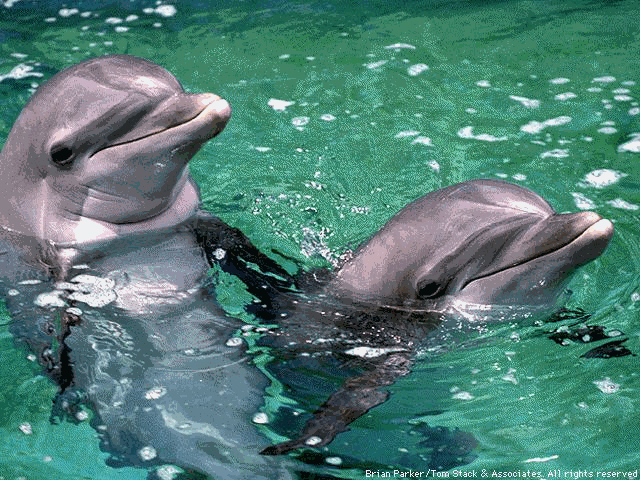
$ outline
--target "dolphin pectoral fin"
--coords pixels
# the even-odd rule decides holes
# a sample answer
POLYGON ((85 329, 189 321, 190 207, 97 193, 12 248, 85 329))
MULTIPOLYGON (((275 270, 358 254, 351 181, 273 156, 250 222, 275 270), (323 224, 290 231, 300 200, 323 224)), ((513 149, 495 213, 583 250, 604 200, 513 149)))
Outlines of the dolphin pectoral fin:
POLYGON ((333 394, 314 414, 313 418, 309 420, 300 436, 296 439, 271 446, 259 452, 264 455, 277 455, 284 454, 299 448, 310 447, 319 447, 329 444, 337 434, 348 430, 347 425, 363 415, 371 409, 387 400, 389 393, 379 391, 375 388, 369 388, 363 389, 346 387, 333 394))
POLYGON ((324 446, 332 442, 337 434, 348 430, 348 425, 365 414, 371 409, 385 402, 389 397, 389 392, 379 390, 380 387, 392 385, 398 377, 408 375, 412 359, 403 354, 394 354, 388 356, 382 365, 377 365, 375 369, 362 375, 347 379, 342 388, 333 394, 314 412, 313 416, 305 425, 300 435, 295 439, 267 447, 260 452, 263 455, 281 455, 300 448, 319 447, 324 446))
POLYGON ((236 276, 247 285, 250 292, 262 299, 267 294, 288 291, 294 286, 294 279, 286 270, 273 260, 263 253, 238 229, 231 227, 218 218, 205 211, 199 211, 194 223, 194 228, 199 242, 203 247, 207 260, 211 266, 218 265, 225 271, 236 276))

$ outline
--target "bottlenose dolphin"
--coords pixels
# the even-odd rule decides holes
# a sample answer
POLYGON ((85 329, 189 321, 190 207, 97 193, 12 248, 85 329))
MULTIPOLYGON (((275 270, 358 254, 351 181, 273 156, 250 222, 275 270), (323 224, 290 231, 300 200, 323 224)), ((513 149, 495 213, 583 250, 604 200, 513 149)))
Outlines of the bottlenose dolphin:
POLYGON ((90 403, 96 414, 92 421, 113 463, 148 465, 171 463, 224 479, 288 477, 282 464, 256 454, 267 442, 250 420, 262 404, 267 378, 251 365, 239 338, 233 338, 242 323, 229 317, 208 298, 207 274, 212 264, 242 267, 247 261, 286 276, 286 272, 257 250, 241 233, 199 209, 200 195, 186 165, 202 144, 222 131, 231 115, 229 103, 214 94, 187 94, 173 75, 151 62, 133 56, 115 55, 88 60, 60 72, 37 90, 17 119, 2 150, 0 161, 0 224, 2 228, 0 264, 1 289, 12 317, 11 332, 31 346, 51 377, 61 386, 53 416, 79 415, 82 402, 90 403))
MULTIPOLYGON (((295 377, 285 370, 318 371, 318 377, 335 375, 341 364, 349 373, 341 388, 316 410, 299 435, 290 440, 267 448, 262 453, 274 455, 305 447, 327 445, 352 422, 389 397, 379 387, 390 386, 398 377, 409 374, 416 348, 450 342, 451 332, 459 334, 481 329, 489 323, 519 320, 513 313, 552 312, 559 307, 567 283, 576 269, 601 255, 613 235, 613 224, 592 211, 558 215, 545 200, 527 188, 497 180, 479 179, 464 182, 432 192, 407 205, 366 242, 334 273, 321 272, 316 290, 323 300, 293 301, 300 313, 285 319, 274 338, 264 338, 263 343, 280 348, 281 361, 269 367, 278 378, 295 377), (333 341, 319 344, 313 338, 327 338, 327 331, 333 341)), ((429 468, 446 469, 468 462, 457 445, 439 445, 437 458, 429 468), (444 458, 447 450, 452 451, 451 458, 444 458)))
POLYGON ((481 179, 464 182, 430 193, 406 206, 356 252, 355 256, 342 267, 327 287, 329 291, 344 297, 364 300, 368 298, 391 305, 431 303, 440 298, 484 305, 521 305, 547 307, 553 305, 573 271, 599 256, 605 249, 613 233, 613 224, 592 211, 558 215, 547 202, 532 191, 514 184, 496 180, 481 179))

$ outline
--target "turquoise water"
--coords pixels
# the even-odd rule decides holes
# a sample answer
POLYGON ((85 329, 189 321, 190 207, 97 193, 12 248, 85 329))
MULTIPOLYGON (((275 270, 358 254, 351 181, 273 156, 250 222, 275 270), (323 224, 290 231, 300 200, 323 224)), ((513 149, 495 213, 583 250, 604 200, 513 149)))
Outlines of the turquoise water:
MULTIPOLYGON (((604 256, 580 270, 572 283, 569 306, 590 312, 589 323, 625 333, 629 350, 640 355, 638 319, 640 306, 640 146, 633 139, 640 131, 640 5, 634 1, 589 1, 413 2, 398 6, 391 2, 181 2, 173 8, 150 2, 35 4, 29 1, 0 2, 0 140, 4 139, 33 88, 64 67, 98 54, 127 53, 145 57, 172 71, 189 91, 218 93, 232 103, 234 115, 223 134, 205 146, 191 164, 207 208, 249 236, 263 251, 277 250, 308 266, 327 265, 348 247, 359 244, 409 201, 438 188, 475 177, 504 178, 537 191, 559 211, 594 210, 615 223, 616 234, 604 256)), ((423 469, 421 438, 411 432, 423 423, 471 432, 477 441, 476 460, 463 471, 541 472, 546 479, 552 470, 597 472, 636 470, 640 465, 640 441, 636 431, 640 414, 638 356, 603 359, 580 358, 595 344, 558 345, 542 334, 554 326, 502 329, 490 341, 436 355, 424 354, 411 375, 391 386, 392 399, 363 417, 328 447, 327 456, 358 460, 360 466, 387 464, 423 469)), ((0 339, 0 477, 7 479, 146 479, 146 470, 107 468, 94 431, 87 423, 51 425, 48 421, 54 389, 3 328, 0 339), (33 427, 30 435, 19 430, 26 422, 33 427)), ((365 472, 322 466, 325 474, 364 479, 365 472)), ((228 304, 242 304, 230 288, 228 304)))

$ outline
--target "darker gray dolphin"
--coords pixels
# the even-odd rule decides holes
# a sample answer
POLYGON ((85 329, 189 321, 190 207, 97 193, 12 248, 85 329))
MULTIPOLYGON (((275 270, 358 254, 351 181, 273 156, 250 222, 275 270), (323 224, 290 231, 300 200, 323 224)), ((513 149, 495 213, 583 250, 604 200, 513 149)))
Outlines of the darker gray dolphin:
POLYGON ((60 388, 53 415, 73 418, 84 401, 97 413, 93 421, 112 463, 144 466, 171 463, 223 479, 289 478, 283 462, 274 462, 256 453, 268 443, 250 420, 262 405, 267 378, 248 362, 241 339, 233 337, 243 323, 228 317, 210 298, 206 275, 213 264, 241 262, 240 257, 255 264, 270 263, 281 275, 286 273, 257 251, 243 235, 200 209, 199 191, 188 170, 188 162, 205 142, 221 132, 232 114, 229 104, 215 94, 187 94, 173 75, 149 61, 125 54, 91 59, 59 72, 37 90, 15 122, 0 156, 1 287, 12 317, 11 329, 15 337, 29 344, 60 388))
POLYGON ((433 306, 454 300, 478 305, 520 305, 545 308, 554 306, 572 272, 599 256, 607 246, 613 234, 613 224, 592 211, 558 215, 545 200, 530 190, 504 181, 479 179, 460 183, 428 194, 406 206, 355 253, 354 257, 341 268, 326 289, 342 297, 386 303, 392 305, 433 306))
MULTIPOLYGON (((613 224, 592 211, 558 215, 543 198, 528 189, 502 181, 478 179, 461 183, 430 193, 407 205, 356 251, 337 272, 321 276, 319 298, 304 302, 296 301, 297 310, 273 339, 266 338, 263 342, 276 344, 283 352, 283 361, 269 367, 276 376, 295 382, 297 372, 319 372, 315 380, 320 386, 343 369, 350 372, 336 392, 314 411, 299 435, 290 440, 266 448, 262 454, 275 455, 310 446, 321 447, 329 443, 353 421, 388 398, 388 394, 380 389, 394 383, 397 378, 409 374, 418 347, 440 347, 494 322, 519 321, 533 313, 554 313, 573 271, 602 254, 613 235, 613 224), (306 319, 314 314, 319 317, 311 323, 306 319)), ((445 445, 438 451, 451 453, 432 460, 431 468, 452 468, 472 461, 469 438, 463 435, 466 446, 445 445)), ((306 374, 301 388, 313 381, 306 374)), ((429 436, 440 430, 427 430, 429 436)))

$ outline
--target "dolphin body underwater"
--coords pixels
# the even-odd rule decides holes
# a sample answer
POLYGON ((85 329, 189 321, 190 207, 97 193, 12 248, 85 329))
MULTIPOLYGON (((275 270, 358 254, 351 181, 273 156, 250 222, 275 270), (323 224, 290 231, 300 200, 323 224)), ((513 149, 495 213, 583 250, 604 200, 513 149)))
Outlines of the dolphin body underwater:
MULTIPOLYGON (((232 114, 228 103, 214 94, 187 94, 172 74, 148 61, 125 54, 91 59, 61 71, 40 87, 19 115, 0 155, 0 288, 10 314, 12 335, 35 351, 48 374, 60 387, 51 416, 73 417, 85 403, 95 412, 92 422, 113 465, 158 465, 169 463, 217 478, 290 478, 297 467, 288 459, 268 457, 303 447, 326 445, 353 420, 388 397, 380 389, 409 372, 414 348, 434 331, 447 331, 448 308, 471 304, 554 308, 573 270, 601 255, 613 234, 613 224, 594 213, 556 214, 545 200, 525 188, 495 180, 473 180, 435 191, 406 206, 336 271, 326 273, 311 289, 302 272, 296 278, 262 253, 241 233, 200 208, 199 190, 188 172, 188 162, 204 143, 222 131, 232 114), (298 356, 317 361, 307 351, 321 335, 337 340, 318 347, 335 352, 317 365, 333 371, 349 363, 337 389, 290 441, 272 446, 250 421, 263 404, 268 378, 252 364, 238 333, 244 322, 229 316, 214 302, 215 285, 208 273, 212 265, 237 275, 267 308, 261 313, 280 324, 259 340, 283 353, 268 369, 277 376, 288 377, 298 356), (322 305, 331 307, 332 315, 313 315, 322 305)), ((474 324, 468 314, 460 321, 474 324)))

